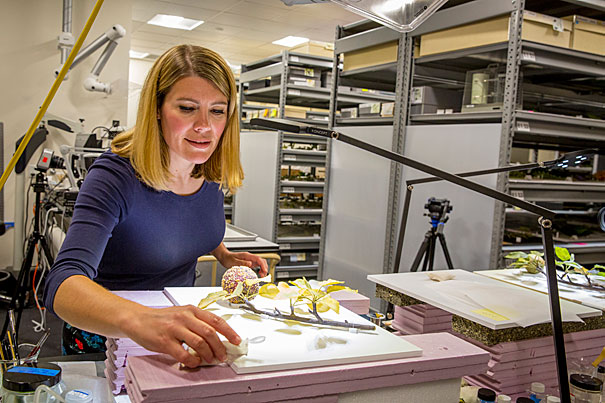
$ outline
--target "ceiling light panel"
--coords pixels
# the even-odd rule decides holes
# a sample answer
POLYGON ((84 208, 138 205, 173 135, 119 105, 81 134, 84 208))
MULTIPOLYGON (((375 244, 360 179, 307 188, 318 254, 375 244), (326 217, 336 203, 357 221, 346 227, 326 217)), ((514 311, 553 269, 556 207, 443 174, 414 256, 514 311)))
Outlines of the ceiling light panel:
POLYGON ((280 39, 272 42, 274 44, 287 47, 291 47, 299 45, 308 42, 309 40, 308 38, 293 36, 287 36, 285 37, 280 39))
POLYGON ((157 14, 147 22, 148 24, 170 28, 186 30, 190 31, 202 24, 205 21, 191 19, 180 16, 169 15, 163 14, 157 14))

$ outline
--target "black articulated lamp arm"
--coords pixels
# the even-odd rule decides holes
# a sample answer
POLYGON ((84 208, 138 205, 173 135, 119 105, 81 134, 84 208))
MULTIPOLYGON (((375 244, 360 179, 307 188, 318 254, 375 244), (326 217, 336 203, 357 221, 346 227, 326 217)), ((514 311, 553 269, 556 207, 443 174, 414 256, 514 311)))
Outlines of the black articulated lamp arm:
MULTIPOLYGON (((570 402, 570 397, 561 312, 555 263, 555 257, 552 230, 552 221, 556 215, 553 211, 511 196, 505 193, 490 188, 464 178, 460 175, 456 175, 430 166, 385 149, 369 144, 333 130, 312 126, 294 121, 282 119, 274 119, 252 118, 250 124, 262 127, 296 133, 306 133, 339 140, 385 158, 471 190, 530 212, 539 216, 539 222, 542 228, 542 234, 546 265, 546 269, 556 362, 561 401, 565 403, 570 402)), ((479 171, 485 173, 494 173, 503 168, 497 168, 489 172, 479 171)), ((477 175, 477 173, 469 172, 464 175, 468 176, 477 175)), ((435 178, 425 178, 426 181, 440 180, 435 178)))

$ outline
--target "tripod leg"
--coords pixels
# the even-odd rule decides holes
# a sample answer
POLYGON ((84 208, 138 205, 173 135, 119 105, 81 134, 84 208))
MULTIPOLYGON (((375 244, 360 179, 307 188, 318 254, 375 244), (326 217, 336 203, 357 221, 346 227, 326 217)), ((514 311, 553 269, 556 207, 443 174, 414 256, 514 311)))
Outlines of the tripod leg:
POLYGON ((40 239, 40 242, 45 256, 50 269, 54 263, 54 259, 52 255, 49 247, 45 237, 42 235, 40 239))
POLYGON ((410 271, 415 272, 417 271, 421 260, 423 257, 428 247, 429 242, 431 233, 430 229, 425 235, 425 237, 422 243, 412 264, 410 271))
POLYGON ((438 233, 438 235, 443 251, 448 267, 449 270, 453 270, 454 268, 447 246, 444 234, 442 233, 438 233))
POLYGON ((435 233, 432 233, 432 234, 429 251, 429 262, 428 269, 429 271, 433 271, 434 264, 434 260, 436 245, 436 237, 435 233))
POLYGON ((9 311, 17 309, 17 331, 25 301, 25 297, 27 288, 27 284, 37 241, 36 237, 33 234, 28 241, 25 258, 22 263, 19 273, 15 290, 14 291, 9 305, 0 337, 2 341, 6 335, 9 323, 9 311))

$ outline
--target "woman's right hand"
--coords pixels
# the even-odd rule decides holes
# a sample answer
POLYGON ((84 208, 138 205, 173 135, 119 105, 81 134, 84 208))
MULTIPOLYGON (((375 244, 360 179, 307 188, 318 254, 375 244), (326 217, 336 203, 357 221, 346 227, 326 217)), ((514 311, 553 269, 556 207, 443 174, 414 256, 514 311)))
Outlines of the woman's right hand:
POLYGON ((141 312, 136 312, 128 322, 124 324, 124 331, 129 338, 151 351, 169 354, 187 367, 194 368, 200 365, 202 361, 207 362, 212 362, 216 359, 223 361, 227 358, 225 347, 219 338, 217 333, 222 334, 231 344, 238 345, 242 341, 238 335, 227 323, 224 319, 207 311, 190 305, 157 309, 144 307, 141 312), (191 355, 182 345, 183 342, 196 351, 198 356, 191 355))

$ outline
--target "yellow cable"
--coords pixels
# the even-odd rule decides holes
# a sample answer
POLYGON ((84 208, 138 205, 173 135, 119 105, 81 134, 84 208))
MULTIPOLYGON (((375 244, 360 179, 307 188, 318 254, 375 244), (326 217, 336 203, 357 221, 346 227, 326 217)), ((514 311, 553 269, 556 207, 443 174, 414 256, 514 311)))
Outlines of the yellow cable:
MULTIPOLYGON (((13 360, 16 361, 18 360, 18 357, 16 352, 15 349, 14 343, 12 339, 10 329, 7 333, 8 337, 10 351, 12 355, 13 360)), ((19 362, 15 363, 18 364, 18 363, 19 362)))
POLYGON ((599 363, 605 359, 605 347, 604 347, 600 354, 594 361, 592 364, 595 368, 598 367, 599 363))
POLYGON ((0 179, 0 191, 2 189, 20 157, 31 139, 35 130, 38 126, 42 118, 46 112, 58 89, 73 62, 89 32, 92 25, 97 16, 102 4, 104 0, 97 0, 95 5, 81 33, 75 43, 66 61, 62 67, 42 105, 39 109, 27 132, 3 173, 0 179))

